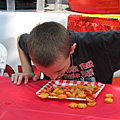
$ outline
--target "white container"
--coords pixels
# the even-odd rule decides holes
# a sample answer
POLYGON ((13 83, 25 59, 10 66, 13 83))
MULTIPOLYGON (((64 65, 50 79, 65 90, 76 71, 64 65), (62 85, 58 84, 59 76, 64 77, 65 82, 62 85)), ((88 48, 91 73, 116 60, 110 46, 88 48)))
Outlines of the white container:
POLYGON ((7 50, 4 45, 0 43, 0 76, 3 76, 5 68, 6 68, 6 64, 7 56, 7 50))
POLYGON ((4 69, 0 68, 0 76, 4 76, 4 69))
POLYGON ((62 11, 62 0, 55 0, 55 11, 62 11))
POLYGON ((15 0, 7 0, 7 11, 15 11, 15 0))
POLYGON ((45 0, 37 0, 37 2, 36 6, 37 4, 36 9, 37 7, 37 12, 44 12, 44 8, 45 0))

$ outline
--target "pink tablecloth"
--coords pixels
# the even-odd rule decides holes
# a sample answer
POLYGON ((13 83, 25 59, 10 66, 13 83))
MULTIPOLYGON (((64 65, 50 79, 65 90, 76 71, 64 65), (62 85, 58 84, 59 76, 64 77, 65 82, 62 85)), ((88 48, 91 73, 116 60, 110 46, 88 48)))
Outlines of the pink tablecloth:
MULTIPOLYGON (((35 82, 31 81, 26 85, 22 83, 20 86, 15 85, 11 82, 10 77, 0 77, 0 120, 81 120, 120 120, 120 88, 119 86, 111 85, 106 85, 102 92, 100 93, 96 99, 97 105, 94 107, 88 107, 85 109, 72 109, 67 106, 73 101, 69 100, 47 99, 42 99, 36 96, 36 92, 44 85, 49 81, 47 80, 42 80, 35 82), (105 95, 106 93, 110 93, 114 94, 114 101, 112 104, 108 104, 104 103, 105 95)), ((80 101, 74 101, 72 102, 80 103, 80 101)))

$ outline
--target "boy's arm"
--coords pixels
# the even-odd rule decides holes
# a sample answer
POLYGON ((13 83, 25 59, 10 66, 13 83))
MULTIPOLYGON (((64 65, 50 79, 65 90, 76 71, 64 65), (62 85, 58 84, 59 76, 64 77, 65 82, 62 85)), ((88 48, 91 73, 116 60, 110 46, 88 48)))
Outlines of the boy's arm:
POLYGON ((17 45, 19 56, 21 62, 22 68, 22 72, 25 73, 33 73, 33 69, 31 64, 27 57, 25 55, 22 49, 20 48, 18 43, 19 41, 20 35, 17 40, 17 45))
POLYGON ((35 81, 39 79, 39 76, 34 74, 33 67, 32 69, 32 64, 31 63, 25 55, 22 49, 20 48, 18 43, 19 41, 20 35, 17 40, 17 44, 18 50, 19 55, 22 67, 22 73, 20 73, 12 74, 11 79, 12 82, 15 82, 13 83, 19 85, 22 81, 23 79, 25 84, 28 83, 29 78, 30 79, 36 80, 35 81))

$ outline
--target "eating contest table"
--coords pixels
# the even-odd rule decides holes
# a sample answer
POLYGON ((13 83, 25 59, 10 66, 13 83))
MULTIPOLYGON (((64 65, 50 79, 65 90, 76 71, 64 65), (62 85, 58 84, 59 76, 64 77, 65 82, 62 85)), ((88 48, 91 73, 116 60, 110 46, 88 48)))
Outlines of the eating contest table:
POLYGON ((40 80, 35 82, 31 80, 30 80, 28 84, 26 84, 22 83, 22 84, 18 86, 13 84, 10 77, 0 77, 0 120, 120 120, 120 87, 114 85, 106 84, 104 88, 98 96, 97 95, 96 102, 97 102, 96 106, 92 107, 88 107, 85 109, 77 109, 79 108, 73 109, 69 108, 68 105, 72 102, 80 103, 81 101, 66 100, 62 100, 50 98, 44 99, 39 98, 36 94, 36 92, 48 82, 48 80, 40 80), (111 104, 106 104, 104 101, 106 92, 107 93, 112 93, 114 96, 114 102, 111 104))

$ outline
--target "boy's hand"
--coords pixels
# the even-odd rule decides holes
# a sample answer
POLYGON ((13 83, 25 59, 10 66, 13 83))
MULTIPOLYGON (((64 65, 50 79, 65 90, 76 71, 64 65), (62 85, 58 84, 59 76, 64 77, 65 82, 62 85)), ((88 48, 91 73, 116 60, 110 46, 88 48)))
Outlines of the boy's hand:
POLYGON ((24 80, 24 83, 27 84, 29 80, 29 79, 33 79, 35 81, 39 80, 41 78, 39 76, 33 73, 15 73, 17 74, 12 74, 11 79, 12 82, 14 82, 14 84, 20 85, 23 80, 24 80))

